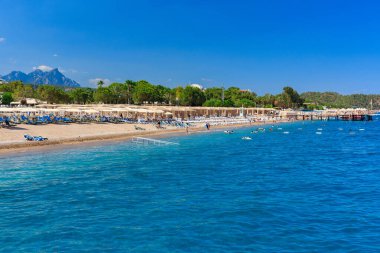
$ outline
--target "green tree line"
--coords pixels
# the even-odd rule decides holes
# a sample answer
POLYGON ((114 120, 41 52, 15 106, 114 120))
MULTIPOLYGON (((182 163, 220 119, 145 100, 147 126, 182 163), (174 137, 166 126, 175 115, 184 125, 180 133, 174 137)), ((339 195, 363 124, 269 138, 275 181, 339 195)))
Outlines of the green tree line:
POLYGON ((370 108, 370 101, 372 100, 374 109, 380 108, 380 95, 366 95, 362 94, 346 95, 342 95, 332 92, 308 92, 300 94, 291 87, 284 87, 281 93, 277 94, 266 94, 260 97, 254 92, 247 90, 243 90, 238 87, 230 87, 226 89, 219 87, 212 87, 203 90, 192 86, 180 86, 173 88, 166 87, 162 85, 155 85, 144 80, 136 81, 128 80, 122 83, 116 82, 109 85, 105 86, 103 81, 99 81, 97 88, 63 88, 58 86, 46 85, 36 85, 24 84, 19 81, 11 82, 0 85, 0 93, 2 93, 2 104, 8 104, 14 101, 23 101, 24 98, 35 98, 52 103, 85 104, 94 103, 117 104, 150 104, 154 103, 171 105, 194 106, 223 107, 241 107, 292 108, 298 108, 302 107, 312 109, 320 109, 324 106, 337 108, 350 107, 361 107, 370 108))

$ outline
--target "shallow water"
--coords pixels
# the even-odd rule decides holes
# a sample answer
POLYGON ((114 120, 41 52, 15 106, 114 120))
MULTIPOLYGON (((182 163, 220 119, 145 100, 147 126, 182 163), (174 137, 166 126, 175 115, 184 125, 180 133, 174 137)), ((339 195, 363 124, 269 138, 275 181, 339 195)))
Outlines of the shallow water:
POLYGON ((73 251, 130 252, 380 252, 380 122, 307 122, 281 125, 281 129, 250 134, 253 128, 240 129, 229 135, 220 132, 165 138, 170 141, 179 142, 180 146, 142 146, 127 142, 110 145, 74 148, 0 158, 0 252, 69 252, 73 251), (251 136, 253 140, 242 140, 242 136, 251 136))

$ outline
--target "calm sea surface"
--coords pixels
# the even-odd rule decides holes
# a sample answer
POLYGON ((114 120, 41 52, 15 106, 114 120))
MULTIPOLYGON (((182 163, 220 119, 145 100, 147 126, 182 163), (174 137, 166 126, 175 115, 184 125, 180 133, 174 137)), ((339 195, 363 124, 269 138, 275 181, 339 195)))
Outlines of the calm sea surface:
POLYGON ((180 146, 145 146, 132 144, 128 142, 75 148, 0 158, 0 252, 178 252, 380 252, 380 122, 307 122, 281 125, 282 130, 255 134, 250 134, 251 128, 240 129, 230 135, 220 132, 165 138, 170 141, 179 142, 180 146), (253 136, 251 142, 240 138, 248 135, 253 136))

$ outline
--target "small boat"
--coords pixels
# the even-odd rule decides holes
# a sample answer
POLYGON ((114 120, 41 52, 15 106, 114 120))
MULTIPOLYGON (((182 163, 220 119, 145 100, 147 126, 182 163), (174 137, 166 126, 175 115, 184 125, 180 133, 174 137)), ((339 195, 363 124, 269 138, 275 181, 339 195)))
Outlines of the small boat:
POLYGON ((277 128, 278 130, 282 130, 284 128, 277 128))
POLYGON ((231 134, 235 132, 232 130, 227 130, 225 131, 224 132, 224 133, 229 134, 231 134))
POLYGON ((289 131, 284 131, 283 134, 289 134, 289 131))
POLYGON ((252 138, 248 136, 245 136, 240 139, 244 140, 252 140, 252 138))
POLYGON ((257 134, 259 132, 257 131, 251 131, 252 134, 257 134))
POLYGON ((321 135, 323 133, 321 132, 316 132, 317 135, 321 135))
POLYGON ((360 128, 359 131, 365 131, 365 129, 364 128, 360 128))
POLYGON ((318 128, 317 131, 322 131, 324 129, 322 128, 318 128))

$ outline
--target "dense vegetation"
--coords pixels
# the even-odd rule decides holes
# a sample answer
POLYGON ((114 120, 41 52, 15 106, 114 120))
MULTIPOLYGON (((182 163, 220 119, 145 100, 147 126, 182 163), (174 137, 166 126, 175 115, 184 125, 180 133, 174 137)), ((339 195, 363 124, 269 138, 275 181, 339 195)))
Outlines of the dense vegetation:
POLYGON ((334 92, 306 92, 301 94, 301 96, 305 101, 307 103, 312 103, 307 105, 312 108, 317 107, 325 106, 333 108, 350 108, 352 107, 367 108, 371 109, 371 100, 373 109, 380 109, 380 95, 368 95, 362 94, 342 95, 338 93, 334 92))
POLYGON ((2 94, 2 104, 9 104, 13 101, 24 101, 23 98, 35 98, 40 99, 49 103, 68 103, 83 104, 94 103, 117 104, 153 104, 151 103, 190 106, 231 107, 260 107, 295 108, 306 107, 310 109, 321 108, 324 106, 333 107, 363 107, 370 108, 370 102, 372 98, 374 108, 380 108, 380 95, 363 95, 361 94, 344 96, 337 93, 329 92, 322 93, 316 92, 309 92, 299 95, 297 91, 290 87, 284 87, 282 93, 276 95, 266 94, 263 96, 259 96, 255 93, 248 90, 242 90, 237 87, 229 87, 227 90, 220 87, 213 87, 202 90, 196 87, 191 86, 171 88, 160 85, 154 85, 144 80, 138 81, 127 80, 125 83, 114 83, 105 87, 103 82, 99 81, 97 88, 62 88, 57 86, 45 85, 28 85, 18 81, 0 85, 0 91, 2 94))
POLYGON ((25 98, 35 98, 40 99, 49 103, 70 103, 81 104, 94 103, 117 104, 125 103, 132 104, 150 104, 154 103, 176 105, 190 106, 233 107, 251 107, 255 106, 262 107, 278 107, 287 108, 292 107, 296 108, 302 106, 303 101, 297 92, 290 87, 284 87, 282 94, 274 95, 267 94, 263 96, 258 96, 253 92, 235 87, 231 87, 225 90, 218 87, 208 88, 204 90, 191 86, 170 88, 160 85, 154 85, 144 80, 138 81, 127 80, 125 83, 113 83, 106 87, 101 80, 96 89, 88 88, 70 88, 64 89, 60 87, 48 85, 28 85, 18 81, 0 85, 0 90, 3 94, 2 104, 8 104, 14 100, 21 101, 25 98))

